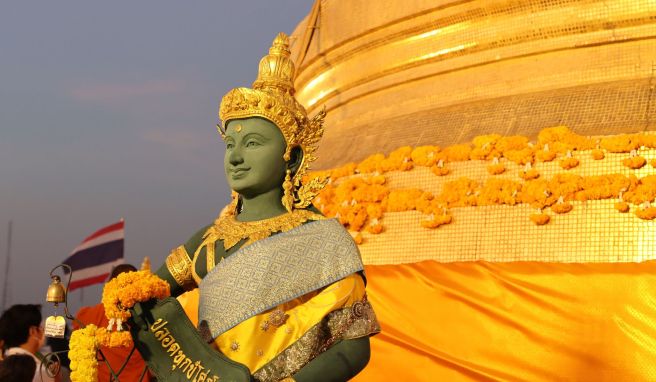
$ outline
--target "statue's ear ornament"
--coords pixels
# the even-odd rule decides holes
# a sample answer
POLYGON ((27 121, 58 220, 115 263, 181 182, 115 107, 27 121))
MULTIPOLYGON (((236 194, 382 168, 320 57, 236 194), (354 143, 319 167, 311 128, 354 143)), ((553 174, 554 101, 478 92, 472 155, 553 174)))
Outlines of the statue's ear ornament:
POLYGON ((301 181, 307 172, 310 163, 316 159, 315 154, 324 130, 323 125, 326 113, 324 108, 309 120, 306 110, 293 96, 295 92, 294 83, 295 67, 291 58, 291 52, 289 48, 289 37, 283 33, 279 33, 273 42, 268 55, 262 58, 259 65, 258 76, 252 88, 236 88, 231 90, 222 98, 219 110, 219 116, 223 123, 217 127, 221 136, 225 139, 225 128, 228 121, 234 119, 260 117, 273 122, 281 131, 287 144, 284 156, 285 161, 289 161, 291 157, 291 149, 297 145, 304 152, 299 168, 290 180, 294 186, 293 192, 294 198, 293 208, 306 208, 328 181, 312 180, 303 185, 301 181))

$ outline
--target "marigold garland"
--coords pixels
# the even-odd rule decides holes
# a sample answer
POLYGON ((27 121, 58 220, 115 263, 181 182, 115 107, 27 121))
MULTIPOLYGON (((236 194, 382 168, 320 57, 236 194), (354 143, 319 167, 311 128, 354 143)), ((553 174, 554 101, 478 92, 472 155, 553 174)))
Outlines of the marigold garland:
POLYGON ((70 376, 72 382, 93 382, 97 381, 97 360, 96 355, 98 344, 95 334, 98 328, 95 325, 91 324, 76 330, 71 335, 69 346, 70 349, 68 354, 70 361, 70 366, 71 372, 70 376))
MULTIPOLYGON (((383 232, 384 228, 381 222, 385 212, 417 211, 429 216, 447 216, 447 208, 460 207, 525 203, 537 208, 550 208, 556 213, 567 213, 573 208, 570 200, 582 201, 615 198, 623 192, 625 197, 614 207, 619 211, 630 210, 630 204, 638 205, 647 201, 653 201, 656 196, 656 176, 650 176, 639 179, 633 175, 612 174, 597 176, 582 176, 564 173, 555 175, 552 179, 542 180, 538 171, 532 167, 534 161, 547 162, 561 156, 560 164, 566 169, 576 167, 581 162, 571 156, 574 150, 589 150, 593 160, 605 159, 605 152, 631 152, 631 161, 640 161, 634 151, 641 147, 656 148, 656 135, 636 134, 595 139, 579 136, 563 126, 541 130, 537 144, 529 143, 527 137, 504 137, 494 134, 475 137, 471 144, 453 145, 441 150, 438 146, 401 147, 388 155, 374 154, 358 164, 350 163, 332 170, 327 170, 313 174, 329 174, 332 179, 345 178, 336 183, 331 182, 313 202, 326 216, 333 216, 352 231, 365 230, 372 234, 383 232), (451 173, 446 162, 473 160, 493 160, 492 164, 487 166, 488 173, 495 175, 505 171, 505 165, 499 164, 499 157, 526 166, 518 175, 526 182, 499 178, 497 183, 491 177, 482 184, 475 180, 462 178, 444 184, 440 194, 436 195, 417 189, 392 190, 387 186, 385 172, 409 170, 415 166, 429 167, 434 174, 441 176, 451 173)), ((431 218, 421 225, 427 226, 435 224, 431 218)), ((656 159, 648 162, 656 168, 656 159)))
POLYGON ((115 323, 120 332, 122 323, 126 321, 130 316, 128 309, 132 308, 137 302, 143 302, 155 298, 161 299, 170 296, 170 290, 169 284, 149 271, 138 271, 121 273, 115 278, 106 283, 103 290, 102 301, 106 315, 110 322, 109 331, 115 323))

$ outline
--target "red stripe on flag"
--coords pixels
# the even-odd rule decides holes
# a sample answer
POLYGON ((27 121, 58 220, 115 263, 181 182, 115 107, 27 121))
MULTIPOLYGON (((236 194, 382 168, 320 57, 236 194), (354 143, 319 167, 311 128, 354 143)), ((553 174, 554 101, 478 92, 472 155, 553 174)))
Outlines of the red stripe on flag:
POLYGON ((119 222, 103 228, 90 235, 90 236, 84 239, 82 243, 84 243, 102 235, 106 234, 110 232, 119 230, 124 229, 124 221, 119 222))
POLYGON ((107 278, 109 277, 109 273, 106 273, 101 275, 88 278, 80 280, 73 281, 71 282, 69 287, 69 291, 72 291, 79 288, 101 283, 104 283, 107 278))

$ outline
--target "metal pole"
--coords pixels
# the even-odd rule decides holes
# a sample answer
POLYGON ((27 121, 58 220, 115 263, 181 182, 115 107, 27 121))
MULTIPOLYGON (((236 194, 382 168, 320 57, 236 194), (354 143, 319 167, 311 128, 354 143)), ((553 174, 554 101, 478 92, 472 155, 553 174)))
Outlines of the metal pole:
POLYGON ((8 230, 7 253, 5 269, 4 282, 2 302, 2 311, 4 311, 6 307, 8 290, 9 283, 8 282, 9 276, 10 262, 11 250, 12 228, 12 222, 10 219, 8 226, 8 230))

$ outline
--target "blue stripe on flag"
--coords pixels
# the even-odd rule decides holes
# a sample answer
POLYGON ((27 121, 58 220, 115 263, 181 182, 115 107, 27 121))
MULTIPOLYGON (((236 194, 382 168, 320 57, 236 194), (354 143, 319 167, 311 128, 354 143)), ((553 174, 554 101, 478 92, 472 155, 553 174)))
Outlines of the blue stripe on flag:
POLYGON ((124 242, 123 238, 96 246, 91 247, 75 253, 66 259, 63 263, 69 265, 73 271, 100 265, 105 263, 112 262, 123 257, 124 242))

